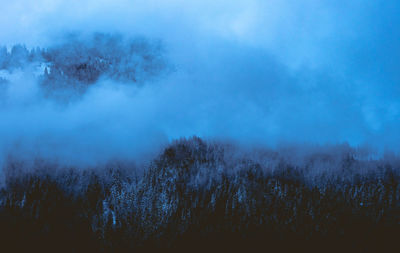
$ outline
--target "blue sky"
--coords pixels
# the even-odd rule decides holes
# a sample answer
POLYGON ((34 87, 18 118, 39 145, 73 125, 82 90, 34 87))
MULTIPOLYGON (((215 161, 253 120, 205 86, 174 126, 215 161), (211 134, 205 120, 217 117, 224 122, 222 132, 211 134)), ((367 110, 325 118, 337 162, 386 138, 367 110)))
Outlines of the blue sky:
MULTIPOLYGON (((11 143, 22 138, 33 143, 45 134, 56 143, 70 142, 71 149, 65 147, 63 153, 72 154, 80 146, 82 150, 93 149, 98 153, 120 153, 124 150, 138 149, 148 140, 170 139, 193 135, 212 138, 230 138, 246 142, 254 142, 272 145, 282 142, 349 143, 353 145, 368 144, 397 150, 400 139, 400 25, 400 2, 391 0, 361 1, 276 0, 196 1, 172 0, 168 1, 154 0, 87 0, 36 0, 1 1, 0 18, 1 44, 24 43, 28 46, 50 46, 68 32, 90 33, 94 32, 119 33, 129 36, 140 36, 163 41, 166 48, 166 56, 177 71, 164 79, 139 89, 109 88, 108 84, 99 84, 80 102, 60 112, 46 102, 35 99, 34 91, 21 93, 22 88, 9 95, 11 102, 0 111, 7 122, 0 126, 1 134, 11 143), (28 124, 36 126, 28 131, 13 131, 28 124), (62 127, 57 122, 62 116, 69 127, 62 127), (112 118, 112 124, 100 127, 101 122, 109 122, 112 115, 121 116, 112 118), (25 116, 30 113, 32 120, 40 118, 40 123, 33 123, 25 116), (89 125, 97 129, 88 136, 87 131, 89 125), (111 143, 111 148, 95 149, 111 143), (27 97, 34 102, 26 104, 27 97), (86 144, 79 144, 83 137, 86 144)), ((19 77, 16 87, 25 87, 24 77, 19 77)))

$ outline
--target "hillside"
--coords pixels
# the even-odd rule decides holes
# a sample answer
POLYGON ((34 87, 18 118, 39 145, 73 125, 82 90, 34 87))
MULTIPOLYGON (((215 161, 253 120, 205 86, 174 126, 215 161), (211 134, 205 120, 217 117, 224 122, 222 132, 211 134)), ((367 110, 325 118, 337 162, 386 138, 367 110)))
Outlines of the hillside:
POLYGON ((278 150, 266 149, 246 150, 232 143, 207 141, 194 137, 173 142, 144 168, 126 164, 116 163, 100 168, 79 169, 58 167, 39 159, 29 167, 10 159, 8 163, 6 185, 1 194, 1 235, 2 245, 7 244, 20 250, 43 249, 58 251, 120 251, 127 252, 133 250, 205 250, 210 251, 234 249, 250 250, 259 247, 280 250, 336 251, 345 249, 354 252, 372 252, 396 246, 396 234, 400 228, 398 218, 400 210, 400 159, 393 157, 374 159, 365 158, 365 153, 345 145, 304 150, 300 147, 282 148, 278 150), (289 159, 298 153, 296 161, 289 159))

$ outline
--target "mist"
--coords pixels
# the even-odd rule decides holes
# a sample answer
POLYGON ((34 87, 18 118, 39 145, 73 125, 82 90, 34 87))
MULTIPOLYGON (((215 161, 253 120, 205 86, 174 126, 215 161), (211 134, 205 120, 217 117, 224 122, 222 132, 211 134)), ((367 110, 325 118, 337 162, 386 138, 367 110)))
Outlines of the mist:
POLYGON ((4 2, 0 13, 1 43, 9 48, 16 43, 25 44, 29 49, 37 46, 50 48, 66 42, 70 33, 82 34, 81 42, 95 33, 118 34, 123 38, 135 37, 150 41, 161 41, 163 48, 162 56, 167 64, 168 72, 149 80, 133 83, 103 77, 72 99, 61 101, 44 95, 37 75, 28 67, 9 72, 1 71, 5 83, 0 82, 0 161, 5 161, 10 154, 17 154, 24 158, 40 157, 61 162, 69 166, 92 166, 112 160, 132 160, 157 151, 171 140, 195 135, 208 139, 228 139, 251 145, 277 146, 281 143, 299 144, 304 143, 328 144, 347 143, 353 146, 370 145, 380 149, 398 150, 400 119, 399 60, 400 62, 398 1, 376 1, 369 3, 362 1, 336 1, 332 3, 317 1, 252 1, 124 1, 35 1, 17 0, 12 3, 4 2))

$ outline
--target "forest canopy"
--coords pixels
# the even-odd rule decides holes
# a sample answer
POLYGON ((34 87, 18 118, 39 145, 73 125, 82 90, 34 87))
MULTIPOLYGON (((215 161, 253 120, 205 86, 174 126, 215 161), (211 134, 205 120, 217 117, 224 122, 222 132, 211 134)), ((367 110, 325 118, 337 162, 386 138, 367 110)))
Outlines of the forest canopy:
MULTIPOLYGON (((6 71, 10 73, 18 69, 30 69, 38 74, 42 85, 48 92, 53 90, 77 88, 84 91, 87 86, 97 83, 101 78, 118 82, 141 84, 160 75, 166 71, 167 67, 167 63, 163 55, 164 51, 163 44, 159 41, 152 41, 142 38, 125 38, 120 35, 112 35, 96 33, 89 36, 84 36, 76 34, 65 36, 62 41, 47 48, 36 47, 29 50, 25 45, 17 44, 11 47, 11 51, 4 46, 0 48, 0 70, 6 71)), ((7 79, 2 77, 1 82, 5 82, 7 79)))

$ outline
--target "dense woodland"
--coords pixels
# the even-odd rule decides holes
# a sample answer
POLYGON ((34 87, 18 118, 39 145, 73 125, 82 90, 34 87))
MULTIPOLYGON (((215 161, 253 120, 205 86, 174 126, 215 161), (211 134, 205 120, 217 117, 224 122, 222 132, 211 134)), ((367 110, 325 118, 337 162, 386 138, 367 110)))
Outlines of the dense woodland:
MULTIPOLYGON (((160 41, 152 41, 142 38, 124 38, 119 35, 115 35, 95 34, 91 36, 84 36, 76 34, 71 34, 59 42, 54 44, 47 48, 43 48, 37 47, 29 49, 24 45, 19 44, 12 46, 9 51, 6 46, 0 47, 0 72, 1 70, 11 73, 20 70, 27 72, 38 73, 41 85, 44 90, 47 97, 51 97, 60 98, 60 96, 67 97, 77 93, 79 94, 85 92, 88 87, 103 79, 117 82, 141 84, 147 81, 151 80, 167 71, 167 65, 163 56, 163 47, 160 41)), ((7 82, 6 78, 0 76, 0 84, 7 82)))
POLYGON ((59 167, 39 159, 28 165, 10 157, 7 167, 6 185, 1 192, 1 244, 7 244, 21 250, 36 249, 72 252, 77 251, 120 251, 169 249, 174 250, 247 250, 259 247, 264 249, 321 251, 370 252, 399 248, 395 240, 399 232, 400 196, 399 172, 400 160, 392 155, 371 160, 364 151, 344 145, 310 148, 306 151, 299 147, 272 149, 260 148, 249 150, 232 143, 207 141, 194 137, 173 142, 143 168, 130 164, 114 163, 98 168, 79 169, 59 167))

